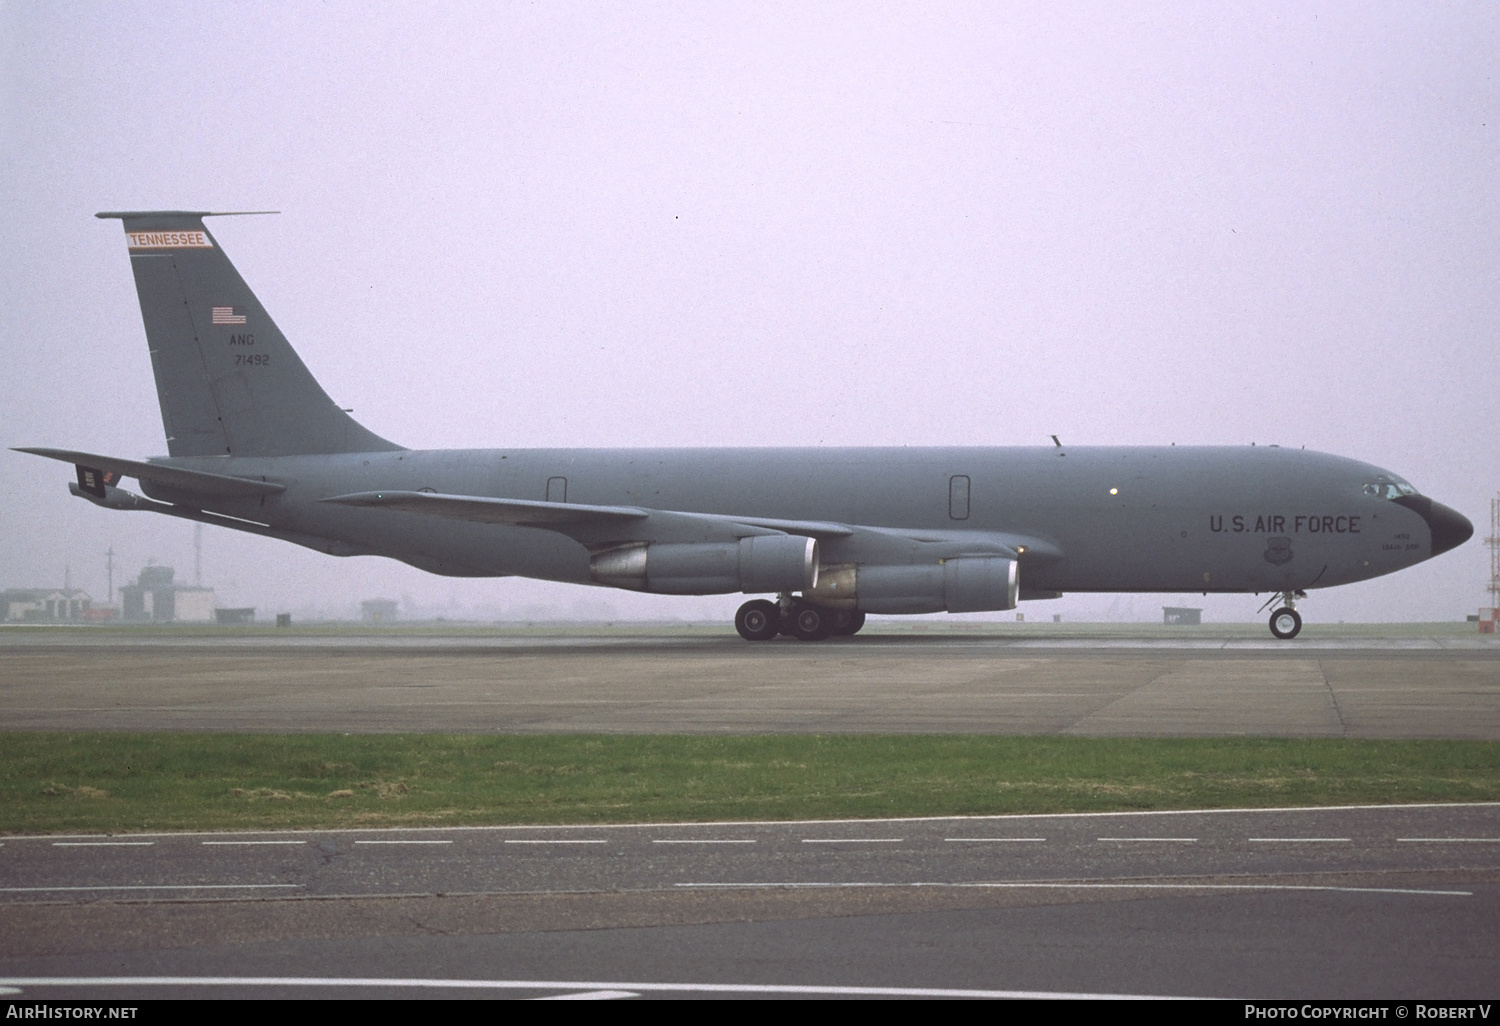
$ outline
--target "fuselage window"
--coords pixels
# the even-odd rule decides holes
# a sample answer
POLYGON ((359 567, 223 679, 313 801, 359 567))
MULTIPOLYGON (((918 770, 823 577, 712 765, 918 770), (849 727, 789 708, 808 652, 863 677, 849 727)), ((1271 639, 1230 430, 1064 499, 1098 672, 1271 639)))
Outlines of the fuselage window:
POLYGON ((970 477, 963 475, 958 475, 950 477, 950 518, 957 520, 964 520, 968 518, 970 513, 970 477))

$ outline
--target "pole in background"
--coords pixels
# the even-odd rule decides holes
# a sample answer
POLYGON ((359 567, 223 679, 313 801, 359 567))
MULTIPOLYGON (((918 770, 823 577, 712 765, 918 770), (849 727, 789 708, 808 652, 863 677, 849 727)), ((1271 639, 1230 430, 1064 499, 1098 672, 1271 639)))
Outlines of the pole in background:
POLYGON ((1490 604, 1491 608, 1500 607, 1500 498, 1491 498, 1491 527, 1490 536, 1484 539, 1490 550, 1491 564, 1491 577, 1489 582, 1490 604))

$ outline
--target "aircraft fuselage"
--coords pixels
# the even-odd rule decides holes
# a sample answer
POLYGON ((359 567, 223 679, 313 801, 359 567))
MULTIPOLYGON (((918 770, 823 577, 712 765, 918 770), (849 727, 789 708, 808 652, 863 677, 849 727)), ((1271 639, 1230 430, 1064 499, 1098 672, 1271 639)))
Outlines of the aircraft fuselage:
MULTIPOLYGON (((972 535, 1008 539, 1020 554, 1022 598, 1050 591, 1262 592, 1307 590, 1364 580, 1402 569, 1444 550, 1446 539, 1416 510, 1370 492, 1369 485, 1396 479, 1379 468, 1339 456, 1277 447, 1171 447, 457 450, 276 457, 163 459, 155 462, 284 484, 286 492, 255 499, 190 500, 214 512, 267 524, 277 530, 342 543, 342 549, 389 556, 435 572, 466 576, 515 575, 590 584, 588 548, 556 532, 512 525, 467 523, 383 510, 352 509, 320 502, 333 495, 382 489, 844 523, 903 532, 901 539, 862 533, 821 541, 821 563, 900 562, 922 558, 919 549, 972 535)), ((145 494, 172 503, 185 497, 145 481, 145 494)))

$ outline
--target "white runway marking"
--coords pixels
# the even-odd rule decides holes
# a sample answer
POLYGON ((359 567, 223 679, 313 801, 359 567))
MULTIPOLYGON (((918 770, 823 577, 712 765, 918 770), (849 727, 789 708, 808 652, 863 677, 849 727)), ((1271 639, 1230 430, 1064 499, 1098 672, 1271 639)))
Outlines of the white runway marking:
POLYGON ((1351 839, 1346 837, 1340 838, 1294 837, 1251 837, 1246 840, 1253 843, 1350 843, 1351 839))
MULTIPOLYGON (((877 817, 854 819, 730 820, 564 824, 549 829, 631 830, 676 827, 689 828, 833 825, 855 825, 954 822, 993 824, 1010 821, 1053 819, 1087 819, 1200 815, 1209 816, 1279 813, 1323 813, 1349 811, 1401 812, 1417 809, 1461 810, 1499 808, 1500 802, 1429 802, 1398 804, 1270 807, 1262 808, 1218 808, 1095 812, 933 816, 877 817)), ((535 824, 509 826, 403 827, 407 832, 496 833, 508 831, 550 828, 535 824)), ((320 836, 370 832, 370 827, 341 827, 337 828, 273 831, 244 831, 253 834, 276 833, 316 834, 320 836)), ((146 837, 225 836, 226 831, 144 832, 134 836, 146 837)), ((79 835, 45 835, 26 839, 41 841, 54 837, 79 835)))
POLYGON ((1101 837, 1096 839, 1101 842, 1160 842, 1183 843, 1197 843, 1199 838, 1177 837, 1101 837))
POLYGON ((566 1000, 609 1000, 640 997, 640 992, 620 990, 593 990, 583 992, 554 995, 532 999, 549 1001, 566 1000))
POLYGON ((1318 885, 1172 883, 1129 882, 1119 883, 1021 882, 789 882, 772 883, 760 882, 738 883, 698 882, 676 883, 676 887, 692 889, 831 889, 886 888, 1063 889, 1210 891, 1315 891, 1359 893, 1451 896, 1474 896, 1468 891, 1404 888, 1391 888, 1318 885))
POLYGON ((749 839, 653 839, 652 844, 755 844, 757 840, 749 839))
POLYGON ((947 837, 945 841, 951 843, 1040 843, 1045 842, 1047 838, 1035 837, 947 837))
POLYGON ((156 842, 150 841, 135 841, 131 842, 117 841, 66 842, 52 842, 52 846, 71 847, 110 846, 151 846, 156 842))
POLYGON ((304 845, 309 843, 303 840, 232 840, 230 841, 204 841, 200 844, 207 846, 263 846, 270 845, 274 846, 287 845, 304 845))
POLYGON ((1397 838, 1397 842, 1406 843, 1500 843, 1500 838, 1465 838, 1461 837, 1433 838, 1397 838))
POLYGON ((503 843, 510 844, 530 844, 534 845, 567 844, 579 845, 592 844, 604 844, 608 842, 603 839, 508 839, 503 843))
POLYGON ((30 887, 0 887, 0 893, 69 892, 111 891, 151 891, 176 890, 302 888, 304 884, 201 884, 199 885, 117 885, 30 887))
POLYGON ((621 992, 775 994, 825 996, 1091 1000, 1192 1000, 1158 996, 1056 992, 900 987, 823 986, 813 985, 657 983, 526 980, 427 979, 423 978, 213 977, 164 976, 154 977, 104 976, 96 977, 24 977, 0 978, 0 987, 194 987, 274 987, 399 988, 473 990, 555 990, 567 992, 621 992))
POLYGON ((355 840, 353 844, 360 845, 445 845, 455 843, 450 839, 420 839, 418 840, 355 840))
POLYGON ((905 838, 803 838, 801 843, 826 843, 831 844, 854 843, 901 843, 905 838))

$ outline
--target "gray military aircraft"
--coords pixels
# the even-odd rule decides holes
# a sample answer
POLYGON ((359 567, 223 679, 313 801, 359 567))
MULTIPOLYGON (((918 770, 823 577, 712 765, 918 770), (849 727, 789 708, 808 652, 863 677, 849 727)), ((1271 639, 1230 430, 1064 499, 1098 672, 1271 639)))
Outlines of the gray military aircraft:
POLYGON ((1068 592, 1271 592, 1271 632, 1288 640, 1302 628, 1295 602, 1309 590, 1373 578, 1439 555, 1471 537, 1472 523, 1386 470, 1333 455, 1278 447, 1088 447, 942 448, 409 450, 372 433, 336 405, 317 383, 202 222, 208 211, 100 212, 124 223, 170 455, 141 461, 45 447, 19 450, 76 464, 73 493, 107 509, 150 511, 293 542, 334 556, 383 555, 443 576, 514 576, 678 595, 763 594, 739 608, 735 627, 749 641, 787 634, 809 641, 859 632, 866 615, 1003 610, 1068 592), (119 488, 125 477, 138 479, 143 496, 119 488))

